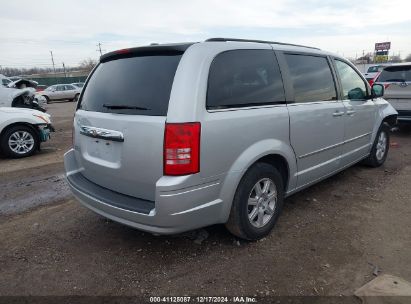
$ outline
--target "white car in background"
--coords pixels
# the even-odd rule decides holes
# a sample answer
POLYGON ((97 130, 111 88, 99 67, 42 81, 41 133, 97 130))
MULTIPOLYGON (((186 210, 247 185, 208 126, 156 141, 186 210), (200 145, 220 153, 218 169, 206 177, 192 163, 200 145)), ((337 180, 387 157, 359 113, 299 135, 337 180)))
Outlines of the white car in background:
POLYGON ((30 109, 7 107, 0 107, 0 153, 8 157, 15 158, 20 158, 30 156, 40 149, 41 142, 47 141, 50 137, 50 132, 55 131, 51 124, 50 115, 36 110, 30 109))
POLYGON ((388 64, 378 64, 380 65, 375 65, 368 67, 367 72, 364 73, 364 77, 366 78, 366 80, 370 83, 371 87, 375 78, 384 68, 385 67, 390 65, 388 64))
POLYGON ((45 97, 47 104, 51 101, 59 101, 66 100, 77 101, 79 97, 81 92, 81 88, 79 88, 71 84, 60 84, 56 85, 53 85, 47 88, 43 91, 37 93, 36 97, 41 96, 45 97))

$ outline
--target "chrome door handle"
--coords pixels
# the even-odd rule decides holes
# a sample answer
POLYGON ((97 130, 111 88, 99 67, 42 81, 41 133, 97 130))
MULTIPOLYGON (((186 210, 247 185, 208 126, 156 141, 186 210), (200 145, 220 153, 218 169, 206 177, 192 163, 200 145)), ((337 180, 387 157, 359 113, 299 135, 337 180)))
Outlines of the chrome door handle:
POLYGON ((120 142, 124 142, 124 138, 123 133, 122 133, 118 131, 110 130, 99 128, 88 126, 80 126, 80 134, 84 135, 89 137, 102 139, 120 142))
POLYGON ((356 113, 356 111, 352 110, 347 110, 346 114, 348 115, 352 115, 356 113))
POLYGON ((337 117, 345 115, 344 114, 344 112, 340 112, 338 111, 333 113, 333 117, 337 117))

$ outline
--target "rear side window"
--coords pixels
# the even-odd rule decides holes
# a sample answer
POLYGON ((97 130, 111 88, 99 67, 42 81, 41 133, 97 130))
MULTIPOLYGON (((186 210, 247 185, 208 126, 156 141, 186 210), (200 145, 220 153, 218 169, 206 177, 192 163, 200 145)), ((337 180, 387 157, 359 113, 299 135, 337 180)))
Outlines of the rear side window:
POLYGON ((208 83, 207 102, 207 109, 212 109, 236 107, 243 107, 255 105, 259 105, 281 103, 285 102, 284 90, 281 76, 276 58, 273 51, 269 50, 234 50, 218 54, 211 64, 208 83))
POLYGON ((334 81, 330 67, 326 58, 322 57, 306 55, 302 55, 286 54, 285 56, 294 90, 295 102, 299 103, 303 102, 326 101, 337 100, 337 95, 334 81))
POLYGON ((383 70, 378 78, 377 82, 403 82, 407 81, 407 82, 411 81, 411 65, 406 65, 404 66, 395 66, 387 67, 383 70))
POLYGON ((85 87, 84 93, 80 102, 79 109, 89 111, 113 113, 126 114, 132 114, 156 116, 167 116, 170 94, 176 70, 182 55, 181 53, 171 53, 173 54, 153 55, 121 58, 99 64, 85 87))

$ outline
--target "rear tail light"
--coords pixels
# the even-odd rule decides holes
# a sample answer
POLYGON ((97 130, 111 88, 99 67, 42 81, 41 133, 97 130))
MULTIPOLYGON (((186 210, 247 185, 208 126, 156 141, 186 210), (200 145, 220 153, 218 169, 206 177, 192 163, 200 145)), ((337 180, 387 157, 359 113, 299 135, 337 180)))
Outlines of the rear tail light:
POLYGON ((200 171, 200 142, 201 124, 197 121, 192 123, 166 123, 165 129, 164 150, 164 175, 187 175, 197 173, 200 171))

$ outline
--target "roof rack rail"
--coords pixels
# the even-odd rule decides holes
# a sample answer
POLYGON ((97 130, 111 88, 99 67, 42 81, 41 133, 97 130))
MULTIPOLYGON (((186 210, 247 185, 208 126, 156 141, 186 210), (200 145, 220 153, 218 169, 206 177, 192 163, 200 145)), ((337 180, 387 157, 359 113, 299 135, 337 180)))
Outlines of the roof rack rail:
POLYGON ((230 41, 235 42, 248 42, 263 43, 274 44, 292 46, 302 47, 320 50, 319 48, 309 46, 294 44, 278 42, 273 41, 257 40, 246 39, 230 38, 210 38, 204 41, 209 42, 226 42, 230 41))

